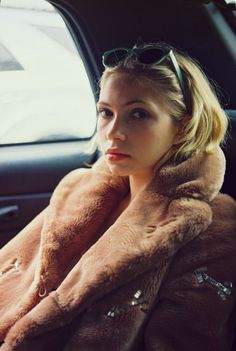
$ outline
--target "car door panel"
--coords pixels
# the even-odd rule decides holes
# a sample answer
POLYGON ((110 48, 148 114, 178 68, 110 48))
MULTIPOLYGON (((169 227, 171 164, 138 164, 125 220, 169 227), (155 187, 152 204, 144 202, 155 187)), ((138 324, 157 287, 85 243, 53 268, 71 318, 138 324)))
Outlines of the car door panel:
POLYGON ((54 189, 63 176, 75 168, 86 167, 96 159, 96 154, 89 154, 85 151, 89 143, 86 141, 75 141, 71 142, 65 142, 38 144, 29 145, 7 146, 1 148, 0 167, 0 246, 2 246, 8 241, 48 205, 52 193, 54 189))

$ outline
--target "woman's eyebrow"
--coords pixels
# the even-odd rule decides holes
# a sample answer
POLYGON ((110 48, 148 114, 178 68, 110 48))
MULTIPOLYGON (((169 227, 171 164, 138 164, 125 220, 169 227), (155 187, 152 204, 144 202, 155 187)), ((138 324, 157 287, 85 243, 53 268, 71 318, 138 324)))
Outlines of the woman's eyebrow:
POLYGON ((141 103, 146 104, 148 103, 144 100, 132 100, 128 102, 124 105, 129 105, 137 103, 141 103))
POLYGON ((97 103, 97 107, 99 105, 104 105, 111 106, 109 104, 103 101, 98 101, 97 103))
MULTIPOLYGON (((148 102, 144 100, 132 100, 127 102, 123 105, 126 106, 131 105, 137 103, 149 104, 148 103, 148 102)), ((109 103, 108 103, 104 101, 99 101, 98 100, 97 105, 105 105, 110 106, 109 103)))

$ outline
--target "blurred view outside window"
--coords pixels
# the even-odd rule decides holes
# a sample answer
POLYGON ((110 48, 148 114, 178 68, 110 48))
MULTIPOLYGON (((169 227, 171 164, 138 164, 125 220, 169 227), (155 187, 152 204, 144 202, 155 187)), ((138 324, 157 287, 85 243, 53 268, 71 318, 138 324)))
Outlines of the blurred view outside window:
POLYGON ((85 69, 65 23, 53 7, 44 0, 2 0, 0 7, 0 144, 6 144, 61 140, 90 137, 94 132, 96 121, 96 115, 95 102, 85 69))

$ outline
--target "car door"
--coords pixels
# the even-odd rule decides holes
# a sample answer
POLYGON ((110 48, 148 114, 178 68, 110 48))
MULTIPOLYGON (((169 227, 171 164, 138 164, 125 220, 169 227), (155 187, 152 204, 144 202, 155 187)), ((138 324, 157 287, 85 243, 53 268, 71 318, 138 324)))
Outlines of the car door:
POLYGON ((48 205, 53 190, 63 176, 75 168, 84 167, 94 162, 97 156, 95 152, 89 152, 88 145, 96 127, 96 111, 92 85, 89 79, 96 77, 96 70, 90 68, 90 76, 88 76, 81 57, 89 63, 88 52, 80 45, 75 45, 67 28, 70 24, 68 19, 66 24, 59 13, 54 7, 43 0, 36 2, 21 1, 15 2, 5 0, 1 2, 0 13, 0 75, 1 79, 0 96, 0 196, 0 247, 4 245, 40 212, 48 205))

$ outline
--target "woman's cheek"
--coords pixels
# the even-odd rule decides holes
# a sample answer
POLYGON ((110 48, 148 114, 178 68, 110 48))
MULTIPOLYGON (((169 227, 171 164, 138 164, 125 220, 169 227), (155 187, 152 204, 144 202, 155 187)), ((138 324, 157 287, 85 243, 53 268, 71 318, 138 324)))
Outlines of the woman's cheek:
POLYGON ((105 134, 104 129, 104 127, 100 121, 98 121, 97 125, 97 129, 98 139, 99 139, 101 140, 103 135, 105 134))

